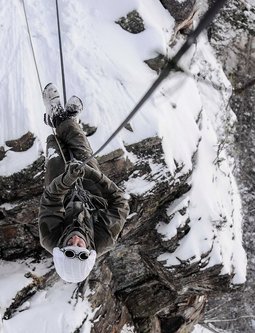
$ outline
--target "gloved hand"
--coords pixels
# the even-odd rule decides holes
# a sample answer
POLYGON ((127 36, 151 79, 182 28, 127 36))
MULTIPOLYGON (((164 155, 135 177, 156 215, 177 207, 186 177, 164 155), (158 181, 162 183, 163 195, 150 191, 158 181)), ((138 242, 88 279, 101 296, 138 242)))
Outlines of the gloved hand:
POLYGON ((82 162, 77 160, 73 160, 68 163, 66 170, 63 177, 63 182, 66 186, 70 186, 73 185, 78 178, 83 178, 85 174, 85 171, 84 166, 82 162))

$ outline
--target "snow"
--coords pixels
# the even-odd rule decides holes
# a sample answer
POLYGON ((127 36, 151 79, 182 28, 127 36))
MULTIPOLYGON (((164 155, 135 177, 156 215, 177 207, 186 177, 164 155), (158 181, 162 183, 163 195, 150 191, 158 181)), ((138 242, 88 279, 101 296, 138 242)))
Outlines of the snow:
MULTIPOLYGON (((231 163, 224 150, 218 152, 219 140, 224 136, 223 126, 234 121, 232 114, 227 114, 219 111, 225 109, 231 89, 229 83, 215 59, 212 51, 205 38, 201 35, 200 42, 192 59, 201 59, 194 64, 195 72, 208 73, 208 67, 212 67, 207 78, 223 87, 223 90, 212 89, 208 84, 198 83, 202 110, 200 123, 198 128, 201 139, 199 146, 196 167, 190 179, 192 187, 188 195, 189 202, 186 215, 182 216, 177 212, 168 225, 160 222, 157 229, 160 234, 165 233, 163 239, 170 239, 176 235, 178 228, 185 224, 188 215, 191 220, 189 224, 191 228, 186 237, 182 240, 174 253, 164 253, 158 257, 159 261, 166 262, 165 265, 170 268, 177 265, 182 261, 195 262, 202 259, 201 255, 210 252, 205 260, 208 260, 207 268, 217 264, 223 264, 222 274, 229 274, 234 273, 233 284, 245 283, 246 265, 246 259, 241 237, 241 205, 237 187, 232 174, 231 163)), ((185 165, 189 165, 187 158, 190 154, 186 153, 185 165)), ((186 205, 187 196, 184 200, 186 205)))
MULTIPOLYGON (((123 129, 101 154, 120 148, 135 162, 136 157, 125 150, 124 144, 131 144, 149 137, 157 136, 161 138, 168 170, 174 176, 178 164, 182 168, 178 175, 193 171, 189 181, 192 188, 187 194, 171 204, 166 211, 170 223, 159 222, 156 229, 163 241, 170 240, 189 219, 190 231, 180 242, 174 253, 163 252, 158 259, 170 269, 179 264, 179 260, 199 261, 204 253, 208 252, 206 268, 216 264, 223 264, 222 274, 233 274, 233 285, 245 282, 246 258, 242 244, 241 207, 237 186, 232 173, 232 163, 224 150, 218 151, 219 142, 224 139, 225 127, 236 120, 227 106, 231 88, 204 34, 197 41, 181 59, 180 64, 190 75, 183 73, 171 73, 130 122, 133 132, 123 129), (193 159, 197 150, 195 166, 193 159)), ((169 48, 168 43, 174 32, 174 20, 158 0, 122 0, 91 0, 74 2, 63 0, 59 1, 60 9, 67 96, 77 95, 84 101, 85 109, 81 116, 82 122, 97 127, 96 133, 89 138, 93 151, 97 150, 126 117, 157 77, 156 73, 143 62, 160 54, 173 56, 185 39, 178 40, 173 48, 169 48), (130 34, 114 22, 135 8, 144 20, 145 30, 138 34, 130 34)), ((8 176, 25 168, 35 161, 45 150, 46 137, 52 132, 43 122, 44 106, 27 31, 22 2, 0 0, 1 10, 0 15, 1 63, 2 61, 0 99, 2 103, 0 114, 1 129, 0 144, 7 151, 6 156, 0 163, 0 176, 8 176), (32 148, 23 152, 13 152, 5 145, 7 140, 19 138, 30 130, 36 138, 32 148)), ((93 316, 96 310, 91 308, 87 297, 83 300, 79 299, 75 307, 71 296, 76 286, 59 281, 53 287, 35 294, 12 319, 1 322, 0 327, 4 333, 34 332, 45 333, 70 333, 81 325, 83 319, 88 316, 80 332, 89 333, 93 316)), ((55 6, 52 0, 31 0, 25 1, 42 88, 49 82, 54 82, 62 93, 55 6)), ((25 273, 33 268, 38 275, 44 274, 49 268, 49 262, 34 265, 28 261, 11 263, 2 261, 0 277, 1 297, 0 301, 1 315, 10 304, 17 291, 31 282, 31 278, 25 278, 25 273)), ((127 194, 145 195, 149 193, 166 172, 163 166, 150 161, 152 181, 133 175, 125 184, 127 194)), ((125 325, 121 333, 133 332, 133 328, 125 325)), ((6 204, 0 207, 7 209, 12 208, 6 204)), ((86 297, 92 291, 87 290, 86 297)))
POLYGON ((131 193, 139 195, 141 195, 152 189, 155 184, 155 183, 143 179, 143 177, 137 177, 135 178, 131 178, 126 184, 126 191, 127 193, 131 193))
POLYGON ((166 240, 170 240, 177 235, 177 229, 184 226, 188 218, 188 215, 186 211, 184 215, 179 212, 184 209, 186 210, 189 204, 189 199, 188 197, 184 198, 183 197, 180 199, 176 199, 168 208, 166 212, 169 217, 174 214, 174 216, 171 220, 171 223, 169 223, 159 222, 157 226, 156 227, 157 231, 162 235, 163 240, 168 241, 166 240))
POLYGON ((47 152, 48 156, 47 157, 49 161, 51 159, 59 156, 56 150, 52 148, 49 148, 47 152))
POLYGON ((80 299, 76 305, 74 300, 70 301, 73 290, 72 285, 68 285, 58 281, 50 293, 46 291, 37 292, 31 302, 27 302, 27 307, 21 312, 10 320, 3 321, 3 328, 5 333, 13 333, 13 327, 15 327, 15 333, 23 333, 25 326, 30 332, 40 330, 40 332, 68 332, 73 331, 82 324, 82 319, 87 317, 86 323, 83 326, 83 332, 89 332, 91 327, 90 319, 93 317, 93 313, 87 300, 84 301, 80 299))
POLYGON ((177 250, 173 253, 165 253, 159 256, 158 261, 166 261, 166 266, 171 267, 179 264, 180 260, 194 262, 202 259, 201 255, 210 252, 208 257, 209 261, 207 268, 217 264, 223 264, 222 274, 234 272, 235 276, 232 282, 237 284, 245 282, 246 262, 245 253, 242 246, 240 222, 241 218, 241 206, 237 188, 227 160, 227 156, 223 153, 218 157, 223 160, 218 167, 216 160, 217 154, 217 137, 212 129, 211 122, 203 116, 202 139, 199 146, 197 164, 191 178, 192 189, 190 190, 189 195, 182 199, 182 205, 187 207, 187 211, 185 215, 180 215, 177 211, 174 217, 168 225, 161 222, 157 227, 158 233, 165 233, 164 238, 169 240, 176 235, 177 228, 183 225, 186 221, 188 215, 191 221, 188 226, 192 227, 186 237, 181 241, 177 250))
MULTIPOLYGON (((85 322, 82 327, 82 332, 90 332, 92 318, 96 309, 92 310, 90 305, 87 299, 91 291, 87 289, 84 300, 79 296, 77 301, 72 295, 74 291, 74 285, 59 280, 52 289, 38 291, 35 295, 23 304, 10 320, 3 320, 0 325, 0 332, 9 333, 23 333, 24 331, 31 332, 68 332, 73 331, 82 324, 82 320, 86 318, 85 322)), ((32 278, 26 278, 25 275, 29 272, 37 276, 45 275, 52 264, 48 259, 43 262, 34 264, 31 259, 24 261, 12 262, 0 261, 1 273, 0 285, 1 291, 0 306, 2 318, 4 309, 11 304, 16 293, 24 287, 28 286, 32 282, 32 278)))
MULTIPOLYGON (((212 327, 212 329, 208 329, 200 325, 196 325, 193 331, 191 332, 194 333, 209 333, 215 331, 215 329, 214 331, 212 327)), ((223 331, 226 333, 230 333, 231 332, 223 331)))
POLYGON ((26 151, 22 152, 15 152, 9 149, 2 163, 0 161, 0 174, 3 176, 9 176, 16 172, 18 172, 30 165, 38 158, 38 154, 42 153, 42 147, 40 141, 36 139, 32 147, 26 151))
POLYGON ((4 203, 0 205, 0 208, 2 208, 6 210, 10 210, 17 206, 17 204, 8 203, 4 203))
POLYGON ((122 329, 120 333, 134 333, 135 331, 134 332, 134 327, 132 327, 130 326, 125 324, 122 329))

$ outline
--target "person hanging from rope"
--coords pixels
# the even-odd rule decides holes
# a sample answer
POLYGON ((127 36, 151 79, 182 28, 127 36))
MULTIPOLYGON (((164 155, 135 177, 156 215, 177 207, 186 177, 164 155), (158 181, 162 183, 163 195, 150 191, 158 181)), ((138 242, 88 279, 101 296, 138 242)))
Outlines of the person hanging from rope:
POLYGON ((59 93, 54 84, 50 83, 43 89, 43 99, 46 109, 44 120, 46 124, 54 128, 56 132, 47 138, 47 152, 45 180, 45 188, 40 201, 39 218, 39 232, 41 245, 52 254, 56 272, 64 281, 76 283, 84 281, 91 271, 95 263, 97 257, 112 249, 123 227, 129 212, 129 205, 124 193, 117 185, 101 172, 95 158, 91 158, 87 164, 82 163, 92 155, 92 150, 85 134, 78 123, 78 117, 83 108, 82 100, 73 95, 66 104, 65 109, 61 105, 59 93))

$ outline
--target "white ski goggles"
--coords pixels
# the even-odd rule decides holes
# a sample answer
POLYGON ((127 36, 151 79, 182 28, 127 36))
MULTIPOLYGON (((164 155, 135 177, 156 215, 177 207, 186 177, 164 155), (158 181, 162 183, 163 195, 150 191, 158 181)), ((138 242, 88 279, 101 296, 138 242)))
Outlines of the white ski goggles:
POLYGON ((67 258, 72 259, 77 258, 82 261, 86 260, 86 258, 87 260, 90 254, 90 251, 85 249, 86 250, 83 250, 77 253, 78 252, 76 252, 72 249, 68 249, 62 248, 64 249, 60 249, 65 255, 67 258))

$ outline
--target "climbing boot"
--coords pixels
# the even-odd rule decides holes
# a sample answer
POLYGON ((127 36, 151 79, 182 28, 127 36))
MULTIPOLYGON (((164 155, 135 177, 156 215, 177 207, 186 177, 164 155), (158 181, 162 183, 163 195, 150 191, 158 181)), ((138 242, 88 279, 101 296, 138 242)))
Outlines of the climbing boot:
POLYGON ((78 119, 79 114, 82 112, 83 108, 83 104, 80 98, 76 96, 72 96, 67 102, 65 106, 65 111, 67 118, 73 118, 78 119))
POLYGON ((42 93, 43 99, 44 104, 46 109, 46 113, 44 115, 44 120, 45 124, 50 126, 55 128, 54 119, 55 118, 61 115, 64 111, 60 101, 60 96, 58 91, 55 85, 51 83, 50 83, 45 86, 45 87, 42 93))
POLYGON ((79 119, 78 117, 80 113, 81 113, 83 109, 83 105, 81 99, 76 96, 72 96, 68 101, 65 106, 65 109, 58 113, 53 115, 53 119, 52 120, 55 127, 56 127, 62 122, 67 119, 72 119, 78 123, 79 123, 79 119))

